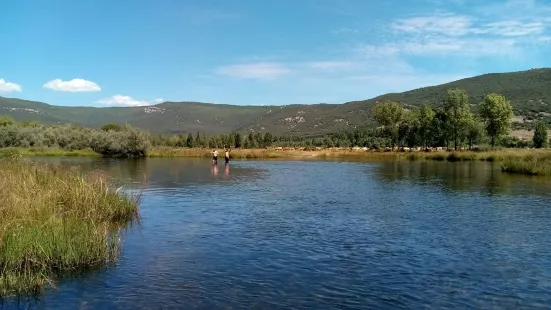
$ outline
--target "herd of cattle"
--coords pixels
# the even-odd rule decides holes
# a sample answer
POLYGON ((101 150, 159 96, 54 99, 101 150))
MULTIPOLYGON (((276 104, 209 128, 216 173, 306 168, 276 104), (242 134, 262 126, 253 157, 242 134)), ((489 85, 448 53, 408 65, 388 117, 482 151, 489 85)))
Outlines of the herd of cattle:
MULTIPOLYGON (((341 150, 364 151, 373 151, 396 152, 407 152, 422 151, 426 152, 443 151, 451 151, 455 150, 454 148, 444 147, 396 147, 392 148, 390 147, 380 148, 358 147, 347 148, 343 147, 331 147, 327 148, 317 147, 313 148, 299 147, 298 148, 292 147, 276 147, 275 150, 278 151, 291 151, 295 150, 302 151, 309 151, 334 150, 341 150)), ((464 151, 469 149, 465 147, 458 147, 458 150, 464 151)), ((473 147, 472 150, 477 150, 479 147, 473 147)))

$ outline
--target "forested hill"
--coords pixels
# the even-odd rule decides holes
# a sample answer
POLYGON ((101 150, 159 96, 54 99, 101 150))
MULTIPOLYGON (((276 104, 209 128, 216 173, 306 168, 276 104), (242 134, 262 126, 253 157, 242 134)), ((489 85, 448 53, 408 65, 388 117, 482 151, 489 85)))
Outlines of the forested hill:
POLYGON ((551 69, 535 69, 526 71, 483 75, 436 86, 422 88, 401 93, 386 94, 372 99, 338 104, 293 105, 277 106, 243 106, 190 102, 167 102, 147 107, 112 107, 106 108, 53 106, 45 103, 0 97, 0 115, 8 115, 19 121, 34 121, 42 123, 71 123, 91 127, 99 127, 108 123, 127 123, 154 132, 164 133, 201 132, 206 134, 223 133, 233 131, 269 131, 275 134, 294 134, 302 136, 310 136, 352 128, 368 123, 372 105, 376 102, 387 99, 399 102, 406 105, 438 104, 448 88, 463 88, 470 94, 472 103, 477 104, 485 94, 492 92, 502 93, 513 103, 515 115, 529 119, 544 118, 551 122, 551 69))

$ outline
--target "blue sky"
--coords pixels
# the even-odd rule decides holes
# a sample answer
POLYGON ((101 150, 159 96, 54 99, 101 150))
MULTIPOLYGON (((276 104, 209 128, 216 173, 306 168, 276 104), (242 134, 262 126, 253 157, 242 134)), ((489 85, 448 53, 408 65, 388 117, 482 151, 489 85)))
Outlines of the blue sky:
POLYGON ((551 50, 551 2, 538 0, 481 1, 475 0, 280 0, 276 1, 242 0, 19 0, 2 2, 0 13, 0 96, 35 100, 57 105, 102 106, 125 106, 148 105, 163 101, 195 101, 249 105, 336 103, 370 98, 388 92, 404 91, 486 73, 524 70, 549 66, 551 50))

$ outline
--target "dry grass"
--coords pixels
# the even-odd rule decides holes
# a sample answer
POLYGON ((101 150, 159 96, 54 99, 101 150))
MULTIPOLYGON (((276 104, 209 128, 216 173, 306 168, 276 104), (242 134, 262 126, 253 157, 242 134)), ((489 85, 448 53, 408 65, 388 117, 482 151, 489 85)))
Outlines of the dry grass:
POLYGON ((16 155, 29 156, 102 156, 90 149, 78 150, 69 151, 57 148, 36 148, 0 148, 0 156, 12 156, 16 155))
POLYGON ((38 292, 62 274, 100 266, 115 260, 118 256, 120 243, 119 232, 123 225, 138 218, 139 196, 127 196, 109 186, 104 175, 100 173, 83 174, 75 170, 56 166, 39 165, 12 158, 5 158, 0 161, 0 297, 38 292))
MULTIPOLYGON (((363 151, 328 149, 312 151, 292 150, 277 150, 273 149, 232 149, 230 154, 231 158, 248 159, 305 159, 328 158, 350 157, 359 158, 382 158, 384 159, 397 158, 404 154, 398 153, 371 151, 367 152, 363 151)), ((149 157, 211 157, 211 153, 212 149, 188 148, 167 148, 153 148, 148 154, 149 157)), ((223 158, 223 152, 219 151, 219 158, 223 158)))

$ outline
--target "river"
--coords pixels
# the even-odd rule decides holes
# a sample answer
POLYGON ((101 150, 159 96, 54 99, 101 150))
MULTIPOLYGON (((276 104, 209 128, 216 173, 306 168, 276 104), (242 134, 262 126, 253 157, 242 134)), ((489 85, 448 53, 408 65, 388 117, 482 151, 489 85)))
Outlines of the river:
MULTIPOLYGON (((246 161, 233 161, 227 169, 222 162, 214 171, 208 159, 160 159, 126 160, 79 158, 37 159, 79 166, 85 170, 102 169, 118 183, 128 184, 125 190, 142 189, 141 224, 128 228, 124 234, 122 255, 116 265, 80 277, 63 280, 36 300, 19 304, 42 309, 423 309, 548 309, 551 302, 551 179, 503 174, 495 164, 479 162, 456 163, 430 162, 246 161)), ((17 307, 16 300, 4 301, 4 309, 17 307)))

